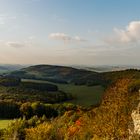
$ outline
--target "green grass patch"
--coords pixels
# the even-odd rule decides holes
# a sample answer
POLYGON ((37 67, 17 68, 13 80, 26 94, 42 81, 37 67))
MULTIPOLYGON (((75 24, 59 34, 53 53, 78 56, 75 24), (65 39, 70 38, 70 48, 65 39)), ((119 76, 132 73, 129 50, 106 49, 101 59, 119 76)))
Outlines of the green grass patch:
POLYGON ((8 126, 13 120, 0 119, 0 129, 4 129, 8 127, 8 126))
MULTIPOLYGON (((68 102, 84 106, 97 105, 100 103, 104 92, 104 88, 103 87, 99 85, 100 86, 89 86, 91 87, 83 85, 81 86, 69 84, 58 84, 54 83, 59 87, 59 90, 61 90, 67 93, 68 93, 72 94, 75 99, 74 99, 70 101, 68 101, 68 102)), ((26 79, 21 80, 25 82, 27 81, 43 83, 50 83, 50 82, 39 80, 34 80, 26 79)))
POLYGON ((71 93, 73 95, 74 99, 70 101, 69 102, 80 105, 84 106, 97 105, 100 103, 104 92, 104 88, 101 86, 94 86, 90 87, 84 86, 66 85, 60 85, 59 87, 61 90, 66 92, 67 93, 71 93))

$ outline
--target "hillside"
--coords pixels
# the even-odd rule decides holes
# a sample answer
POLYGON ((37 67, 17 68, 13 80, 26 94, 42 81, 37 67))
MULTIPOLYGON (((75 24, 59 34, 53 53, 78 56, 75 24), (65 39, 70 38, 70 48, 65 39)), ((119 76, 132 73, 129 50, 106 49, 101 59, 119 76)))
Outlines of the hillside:
MULTIPOLYGON (((26 81, 20 81, 22 80, 18 78, 4 77, 0 77, 0 101, 4 101, 21 102, 29 102, 27 101, 33 102, 38 101, 48 103, 56 103, 69 100, 70 94, 69 95, 62 91, 59 91, 59 90, 58 86, 53 84, 47 83, 38 83, 26 81)), ((0 116, 1 118, 1 114, 0 116)))
POLYGON ((11 73, 9 76, 15 76, 21 78, 30 79, 34 79, 45 80, 56 83, 73 83, 77 85, 85 85, 83 84, 92 85, 99 85, 102 81, 103 80, 100 74, 96 72, 87 71, 87 70, 78 69, 70 67, 61 66, 45 65, 35 65, 37 66, 32 66, 16 71, 11 73))
POLYGON ((99 73, 68 67, 44 65, 36 65, 13 72, 5 77, 1 77, 0 85, 0 110, 1 118, 8 119, 17 118, 21 117, 27 119, 18 119, 5 130, 0 133, 7 139, 17 137, 17 139, 35 140, 37 136, 42 140, 46 140, 46 138, 50 140, 64 139, 73 140, 75 139, 80 140, 82 139, 87 140, 100 140, 104 139, 111 140, 111 139, 126 140, 131 136, 131 139, 135 140, 139 140, 139 136, 136 132, 137 128, 134 123, 137 122, 135 118, 136 114, 132 111, 138 107, 138 100, 140 85, 140 71, 135 69, 112 72, 99 73), (90 83, 98 81, 98 86, 89 86, 87 83, 90 78, 90 83), (74 100, 69 100, 69 93, 72 93, 73 97, 75 96, 74 100), (53 87, 55 92, 49 91, 48 87, 53 87), (87 84, 85 85, 77 85, 77 81, 83 82, 79 84, 87 84), (16 137, 14 131, 18 134, 16 137), (47 103, 54 103, 52 104, 45 104, 47 103), (41 137, 43 133, 44 138, 41 137), (60 79, 64 81, 58 81, 60 79))
POLYGON ((101 73, 102 76, 107 83, 107 85, 109 85, 116 82, 118 79, 128 78, 131 79, 140 79, 140 70, 134 69, 126 69, 128 70, 115 71, 111 72, 107 72, 101 73))
POLYGON ((4 64, 0 64, 0 74, 7 73, 13 71, 18 70, 24 67, 25 66, 19 65, 12 65, 4 64))
MULTIPOLYGON (((65 140, 63 139, 72 140, 126 140, 130 139, 131 140, 139 140, 139 136, 135 130, 135 129, 131 115, 133 111, 138 105, 138 91, 129 92, 129 85, 135 82, 131 79, 121 79, 107 89, 104 95, 102 102, 100 106, 95 108, 91 107, 92 108, 84 108, 77 106, 78 107, 71 105, 67 105, 66 109, 61 115, 56 118, 50 120, 43 118, 45 117, 40 118, 35 116, 27 120, 23 119, 23 120, 19 119, 15 121, 2 133, 4 137, 8 139, 15 137, 18 139, 35 140, 39 139, 44 140, 48 139, 49 140, 65 140), (19 135, 15 135, 15 131, 19 135)), ((21 112, 25 106, 24 111, 27 111, 27 104, 23 104, 21 107, 21 112)), ((61 111, 64 110, 64 106, 61 106, 61 111)), ((34 102, 32 105, 28 104, 29 106, 34 107, 34 102)), ((44 106, 43 103, 39 105, 44 106)), ((140 88, 140 83, 139 86, 140 88)), ((46 114, 47 116, 47 111, 46 114)))
POLYGON ((107 86, 113 82, 115 82, 119 79, 124 78, 140 78, 140 70, 135 69, 131 69, 118 71, 105 72, 99 73, 97 72, 80 69, 78 69, 70 67, 63 66, 45 65, 35 65, 37 66, 32 66, 15 71, 10 73, 8 76, 12 76, 17 77, 24 79, 29 79, 44 80, 49 81, 55 83, 69 84, 82 85, 92 86, 97 85, 107 86))

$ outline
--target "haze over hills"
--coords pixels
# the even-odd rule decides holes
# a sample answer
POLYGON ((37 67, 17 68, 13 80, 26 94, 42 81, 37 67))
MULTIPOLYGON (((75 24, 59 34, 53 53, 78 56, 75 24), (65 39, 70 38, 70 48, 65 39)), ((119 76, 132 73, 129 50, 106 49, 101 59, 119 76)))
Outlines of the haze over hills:
POLYGON ((78 84, 83 84, 90 83, 90 81, 94 81, 93 84, 98 84, 98 82, 100 82, 102 78, 101 77, 97 72, 89 71, 82 69, 78 69, 70 67, 63 66, 47 65, 35 65, 37 66, 32 66, 15 71, 9 74, 11 76, 15 76, 20 78, 31 79, 36 79, 45 80, 58 83, 74 83, 80 85, 78 84))
POLYGON ((96 66, 88 65, 90 66, 86 65, 78 65, 80 66, 76 65, 73 65, 71 66, 79 69, 84 69, 89 71, 100 72, 104 72, 115 71, 119 71, 129 69, 140 69, 140 66, 138 65, 94 65, 96 66))
MULTIPOLYGON (((53 65, 56 66, 64 66, 65 68, 70 67, 72 68, 84 70, 96 72, 104 72, 115 71, 119 71, 129 69, 140 69, 140 66, 138 65, 53 65)), ((26 64, 0 64, 0 73, 5 73, 13 71, 18 70, 29 67, 29 66, 33 66, 32 64, 28 65, 30 64, 26 65, 28 64, 24 65, 26 64)), ((42 65, 46 65, 48 64, 44 64, 42 65)))
MULTIPOLYGON (((117 66, 117 71, 113 70, 106 72, 97 72, 90 70, 82 68, 83 67, 76 68, 65 66, 47 65, 33 65, 35 66, 31 66, 14 71, 8 74, 8 76, 12 76, 24 79, 29 79, 44 80, 49 81, 55 83, 63 83, 67 84, 71 83, 77 85, 86 85, 90 86, 97 85, 102 85, 104 86, 109 82, 113 81, 122 77, 126 77, 124 78, 131 76, 139 77, 140 73, 140 71, 136 69, 125 69, 128 67, 123 68, 123 70, 120 70, 117 66)), ((112 68, 111 66, 110 68, 112 68)), ((94 71, 94 68, 93 69, 94 71)))
POLYGON ((16 65, 12 64, 0 64, 0 74, 5 73, 7 73, 13 71, 18 70, 24 67, 27 67, 25 65, 15 64, 16 65))

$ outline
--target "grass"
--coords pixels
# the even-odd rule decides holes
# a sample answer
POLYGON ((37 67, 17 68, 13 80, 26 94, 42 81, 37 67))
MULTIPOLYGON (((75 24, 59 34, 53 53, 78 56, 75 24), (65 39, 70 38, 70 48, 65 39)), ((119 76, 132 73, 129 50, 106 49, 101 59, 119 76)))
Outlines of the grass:
MULTIPOLYGON (((100 103, 104 92, 104 88, 101 86, 90 86, 90 87, 82 85, 83 86, 79 86, 70 84, 58 84, 54 83, 59 87, 59 90, 61 90, 67 93, 69 93, 73 95, 73 97, 74 97, 76 98, 68 102, 72 103, 88 107, 88 106, 92 105, 96 105, 100 103)), ((49 83, 47 81, 37 80, 35 80, 23 79, 23 81, 37 82, 41 83, 39 82, 45 83, 43 82, 47 83, 45 82, 49 83)))
POLYGON ((13 120, 1 119, 0 120, 0 129, 4 129, 8 127, 8 126, 12 121, 13 120))
POLYGON ((80 105, 85 106, 95 105, 99 104, 102 98, 103 92, 104 92, 104 88, 100 86, 94 86, 90 87, 84 86, 66 85, 60 85, 59 87, 61 90, 66 92, 67 93, 71 93, 73 95, 74 99, 70 101, 69 102, 80 105))

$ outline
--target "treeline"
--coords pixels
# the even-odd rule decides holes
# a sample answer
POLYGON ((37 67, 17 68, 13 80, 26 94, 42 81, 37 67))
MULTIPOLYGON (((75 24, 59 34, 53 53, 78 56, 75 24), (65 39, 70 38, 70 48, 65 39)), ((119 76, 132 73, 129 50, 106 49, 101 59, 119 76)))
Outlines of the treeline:
POLYGON ((39 80, 43 80, 55 83, 66 84, 68 84, 68 81, 63 79, 57 78, 48 78, 47 75, 45 75, 41 77, 35 76, 37 75, 29 74, 25 71, 17 71, 10 73, 10 75, 8 76, 12 77, 10 76, 15 77, 22 79, 30 79, 39 80))
POLYGON ((58 91, 58 87, 55 85, 47 83, 42 83, 28 82, 21 82, 21 84, 23 87, 37 90, 44 91, 58 91))
POLYGON ((9 119, 20 118, 18 117, 29 119, 34 116, 36 116, 40 117, 45 116, 47 118, 54 118, 58 116, 61 116, 65 112, 69 110, 76 110, 78 106, 71 104, 46 104, 39 102, 32 102, 34 103, 28 102, 24 103, 18 102, 4 101, 0 101, 0 118, 9 119))
POLYGON ((102 77, 104 78, 104 82, 106 83, 103 83, 107 86, 110 86, 113 82, 114 84, 118 81, 116 80, 128 78, 129 79, 140 79, 140 70, 134 69, 128 69, 126 70, 119 71, 107 72, 101 73, 102 77))
POLYGON ((37 90, 42 91, 58 91, 58 87, 56 85, 48 83, 42 83, 28 82, 27 81, 25 82, 21 81, 21 79, 16 77, 0 77, 0 85, 8 87, 15 86, 23 86, 23 87, 37 90))
POLYGON ((63 102, 69 100, 71 100, 73 98, 71 94, 68 94, 62 91, 53 92, 43 91, 36 90, 28 88, 22 87, 0 87, 0 100, 9 101, 7 100, 12 100, 14 102, 29 102, 27 101, 32 102, 39 101, 45 103, 53 103, 51 104, 63 102))
POLYGON ((14 77, 0 77, 0 100, 8 101, 9 100, 15 102, 31 102, 40 101, 46 103, 57 103, 72 99, 72 97, 71 95, 59 90, 57 86, 53 84, 47 83, 38 83, 26 81, 21 81, 21 79, 14 77))
POLYGON ((19 111, 20 105, 19 104, 14 102, 8 101, 0 101, 0 118, 4 118, 11 119, 20 117, 20 109, 19 111))

